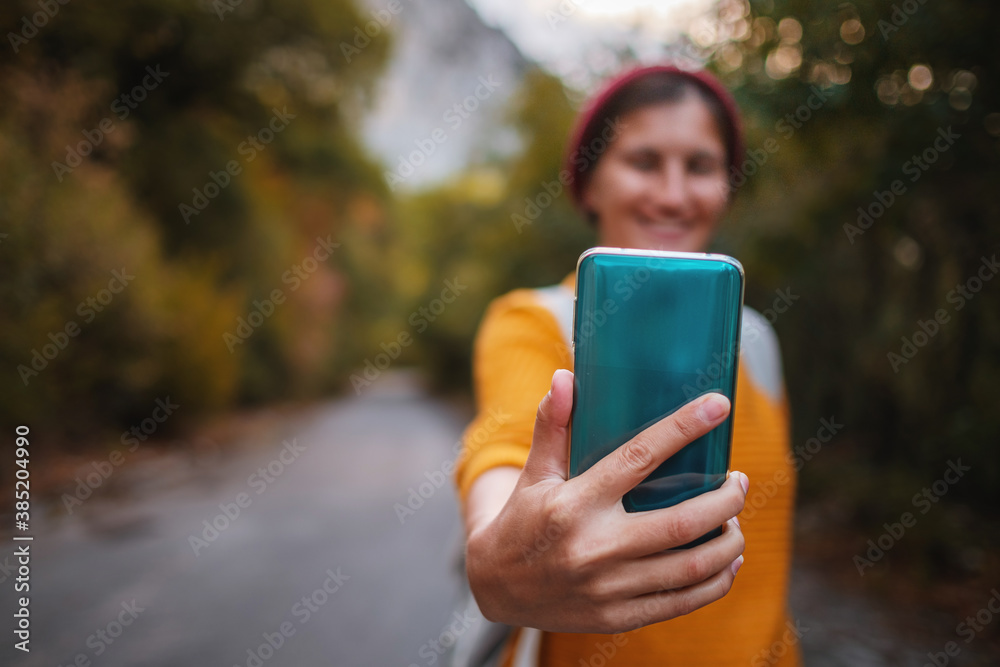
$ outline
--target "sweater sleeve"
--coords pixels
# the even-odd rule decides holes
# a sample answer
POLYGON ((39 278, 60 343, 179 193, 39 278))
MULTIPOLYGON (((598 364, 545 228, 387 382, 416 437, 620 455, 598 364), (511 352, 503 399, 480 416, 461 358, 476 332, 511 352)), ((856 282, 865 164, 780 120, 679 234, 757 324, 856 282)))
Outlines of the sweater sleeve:
POLYGON ((487 310, 475 341, 473 367, 477 414, 463 435, 463 447, 456 463, 455 480, 463 503, 475 479, 486 470, 501 466, 523 467, 530 449, 538 403, 549 390, 553 373, 560 368, 572 368, 572 356, 554 316, 539 302, 534 290, 516 290, 494 301, 487 310))

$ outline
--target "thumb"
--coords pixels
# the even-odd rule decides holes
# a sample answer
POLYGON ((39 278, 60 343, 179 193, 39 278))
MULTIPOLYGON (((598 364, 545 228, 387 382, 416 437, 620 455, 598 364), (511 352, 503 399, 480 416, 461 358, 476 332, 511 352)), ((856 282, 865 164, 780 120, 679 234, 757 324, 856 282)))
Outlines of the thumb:
POLYGON ((573 402, 574 374, 567 369, 558 369, 553 375, 551 389, 541 401, 537 412, 531 449, 522 474, 524 481, 529 484, 548 479, 556 478, 563 480, 567 478, 569 425, 573 402))

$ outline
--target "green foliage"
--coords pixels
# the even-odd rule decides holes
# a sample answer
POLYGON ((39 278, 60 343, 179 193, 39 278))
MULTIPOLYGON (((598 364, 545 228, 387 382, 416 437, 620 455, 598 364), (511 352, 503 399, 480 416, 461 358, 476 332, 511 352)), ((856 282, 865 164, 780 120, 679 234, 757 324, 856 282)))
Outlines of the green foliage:
POLYGON ((486 305, 495 297, 514 288, 556 283, 572 271, 580 251, 593 244, 593 235, 580 220, 559 182, 565 140, 574 112, 561 83, 555 77, 536 69, 529 71, 510 108, 509 122, 519 133, 524 148, 510 160, 496 160, 468 169, 462 178, 433 190, 399 198, 386 228, 372 233, 372 255, 376 246, 394 269, 390 276, 380 276, 381 284, 358 290, 365 300, 381 295, 384 313, 379 334, 371 337, 368 353, 377 354, 379 342, 388 341, 400 331, 418 335, 406 358, 425 365, 440 386, 469 387, 471 341, 486 305), (433 321, 423 316, 420 309, 430 307, 446 285, 445 280, 457 280, 468 288, 433 321), (426 328, 418 323, 427 319, 426 328))
POLYGON ((128 0, 105 12, 90 3, 51 3, 59 12, 33 31, 25 24, 39 9, 37 2, 10 2, 0 8, 2 34, 27 35, 0 52, 0 232, 0 311, 9 325, 0 330, 0 354, 9 377, 0 387, 0 416, 5 423, 24 422, 67 444, 122 431, 150 414, 155 397, 172 397, 181 422, 241 403, 312 395, 330 387, 335 370, 344 364, 335 347, 345 283, 340 250, 318 251, 322 239, 339 242, 349 202, 362 199, 384 208, 384 185, 356 139, 356 125, 390 46, 382 35, 349 60, 340 50, 365 20, 350 0, 271 2, 176 2, 172 0, 128 0), (60 333, 79 327, 50 361, 42 352, 60 333), (115 292, 106 289, 115 270, 136 276, 115 292), (86 300, 111 298, 95 311, 86 300))
MULTIPOLYGON (((967 300, 958 292, 1000 248, 996 224, 1000 207, 990 193, 1000 174, 1000 125, 996 53, 985 31, 1000 18, 995 6, 981 3, 917 4, 915 12, 899 14, 901 3, 823 4, 777 0, 753 5, 747 20, 752 35, 716 51, 715 66, 734 88, 748 116, 748 147, 759 150, 773 137, 779 148, 738 192, 733 220, 721 242, 745 263, 749 280, 748 303, 766 309, 778 288, 789 286, 801 299, 775 322, 783 348, 798 443, 811 436, 817 419, 830 411, 846 424, 843 441, 852 444, 853 464, 877 471, 908 471, 910 488, 919 489, 948 460, 961 456, 974 470, 954 491, 954 497, 987 502, 1000 478, 998 393, 989 385, 1000 369, 1000 281, 983 282, 982 290, 967 300), (768 76, 767 59, 784 47, 801 52, 801 65, 782 79, 768 76), (779 27, 784 18, 794 18, 802 28, 800 41, 782 37, 779 27), (807 106, 818 88, 827 99, 816 110, 807 106), (924 88, 919 64, 932 74, 933 82, 924 88), (852 29, 857 19, 866 31, 860 43, 852 29), (948 320, 934 326, 935 312, 948 320), (926 169, 915 164, 926 154, 926 169)), ((824 471, 805 469, 805 489, 824 471)))

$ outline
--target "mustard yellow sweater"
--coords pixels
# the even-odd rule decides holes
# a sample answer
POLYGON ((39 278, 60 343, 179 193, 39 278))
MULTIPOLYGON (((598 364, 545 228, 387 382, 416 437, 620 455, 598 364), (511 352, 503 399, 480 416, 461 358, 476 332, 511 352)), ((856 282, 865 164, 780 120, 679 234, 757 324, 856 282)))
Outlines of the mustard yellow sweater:
MULTIPOLYGON (((748 319, 744 314, 744 354, 740 362, 736 397, 732 467, 748 474, 751 485, 740 521, 746 540, 745 561, 728 596, 686 616, 619 635, 543 633, 538 664, 544 667, 588 667, 592 665, 665 666, 735 665, 796 667, 799 663, 798 633, 786 610, 795 483, 795 472, 788 442, 788 416, 783 391, 765 390, 754 378, 746 358, 755 346, 747 345, 748 319)), ((523 466, 528 455, 538 403, 548 390, 553 372, 560 368, 573 369, 564 310, 553 309, 552 288, 545 293, 538 290, 516 290, 491 303, 476 339, 473 364, 478 414, 465 433, 464 448, 456 470, 456 481, 463 503, 473 482, 484 470, 503 465, 523 466)), ((560 287, 572 303, 572 275, 560 287)), ((766 331, 751 331, 754 335, 774 336, 765 321, 766 331)), ((764 321, 758 314, 754 326, 764 321)))

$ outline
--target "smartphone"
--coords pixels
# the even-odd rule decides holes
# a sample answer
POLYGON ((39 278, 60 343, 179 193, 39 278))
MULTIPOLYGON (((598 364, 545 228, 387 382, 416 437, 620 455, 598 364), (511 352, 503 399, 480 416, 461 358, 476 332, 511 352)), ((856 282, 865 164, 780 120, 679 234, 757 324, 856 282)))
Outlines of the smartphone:
MULTIPOLYGON (((735 405, 745 272, 738 261, 725 255, 593 247, 581 255, 577 264, 573 332, 575 383, 569 462, 569 476, 576 476, 640 432, 697 397, 710 392, 722 393, 735 405)), ((734 412, 725 421, 672 456, 622 499, 626 510, 632 512, 671 506, 722 485, 729 471, 734 412)), ((693 546, 721 533, 720 529, 686 546, 693 546)))

